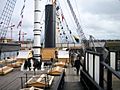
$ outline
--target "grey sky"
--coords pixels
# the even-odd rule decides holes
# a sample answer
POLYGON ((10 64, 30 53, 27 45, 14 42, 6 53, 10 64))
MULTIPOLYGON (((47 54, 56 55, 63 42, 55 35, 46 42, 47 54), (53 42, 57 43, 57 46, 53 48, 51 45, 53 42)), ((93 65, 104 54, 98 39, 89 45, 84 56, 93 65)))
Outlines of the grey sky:
POLYGON ((120 29, 120 1, 118 0, 79 0, 81 1, 80 5, 81 19, 83 24, 84 32, 87 34, 92 34, 95 38, 106 39, 104 38, 109 39, 120 39, 120 35, 119 37, 120 32, 119 27, 120 29))
MULTIPOLYGON (((88 38, 89 35, 93 35, 96 39, 120 39, 120 5, 120 1, 118 0, 70 0, 72 5, 73 5, 74 10, 79 20, 84 32, 86 37, 88 38)), ((34 12, 34 0, 26 0, 26 5, 24 13, 23 25, 22 26, 22 31, 26 32, 27 34, 25 37, 26 39, 29 38, 33 39, 33 34, 34 12)), ((74 22, 73 18, 71 14, 67 2, 66 4, 66 0, 59 0, 61 7, 63 11, 65 17, 69 26, 73 33, 77 35, 76 30, 76 26, 74 22)), ((17 1, 14 13, 12 19, 12 23, 17 24, 20 20, 20 12, 22 8, 23 2, 25 0, 17 0, 17 1)), ((44 6, 44 1, 48 1, 46 0, 41 0, 41 10, 43 10, 44 6)), ((18 34, 19 29, 15 28, 14 37, 15 38, 18 34)), ((0 0, 0 2, 2 1, 4 0, 0 0)))

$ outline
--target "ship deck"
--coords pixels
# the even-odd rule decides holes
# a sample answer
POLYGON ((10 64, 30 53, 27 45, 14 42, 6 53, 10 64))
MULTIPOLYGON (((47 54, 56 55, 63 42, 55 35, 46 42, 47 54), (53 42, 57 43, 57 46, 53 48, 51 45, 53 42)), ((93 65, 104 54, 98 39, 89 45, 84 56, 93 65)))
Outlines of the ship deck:
MULTIPOLYGON (((26 72, 29 76, 28 75, 27 79, 33 75, 34 75, 34 72, 32 71, 20 71, 20 70, 19 68, 15 68, 13 71, 3 76, 0 76, 0 82, 1 80, 0 85, 0 90, 19 90, 23 87, 25 87, 24 84, 26 80, 26 72), (21 76, 22 78, 22 83, 21 80, 21 76), (22 84, 23 82, 23 86, 21 86, 22 84)), ((63 88, 63 90, 83 90, 83 88, 80 82, 80 77, 81 76, 77 75, 76 74, 75 68, 69 67, 67 69, 66 67, 65 74, 65 80, 63 88)), ((52 88, 56 86, 53 85, 57 82, 58 79, 55 79, 53 83, 53 84, 52 88)), ((40 74, 45 72, 44 71, 37 71, 36 74, 40 74)))
MULTIPOLYGON (((26 77, 26 72, 28 76, 27 75, 27 80, 34 75, 34 72, 32 71, 20 71, 20 68, 15 68, 13 71, 3 76, 0 76, 0 90, 19 90, 24 87, 25 87, 26 77), (21 76, 22 78, 22 83, 21 80, 21 76)), ((68 66, 65 70, 64 84, 62 88, 62 90, 84 90, 84 89, 80 81, 80 75, 76 75, 76 69, 74 67, 68 66)), ((120 88, 120 80, 117 80, 114 76, 113 74, 113 79, 114 77, 113 82, 113 90, 119 90, 120 88)), ((46 90, 57 90, 56 87, 57 84, 58 86, 57 82, 58 84, 58 78, 59 80, 58 76, 53 82, 52 87, 46 90)), ((46 72, 47 71, 42 71, 40 70, 35 73, 37 74, 41 74, 46 72)))
POLYGON ((76 75, 76 69, 70 66, 66 69, 65 83, 64 84, 63 90, 84 90, 82 85, 80 81, 80 74, 78 75, 76 75))

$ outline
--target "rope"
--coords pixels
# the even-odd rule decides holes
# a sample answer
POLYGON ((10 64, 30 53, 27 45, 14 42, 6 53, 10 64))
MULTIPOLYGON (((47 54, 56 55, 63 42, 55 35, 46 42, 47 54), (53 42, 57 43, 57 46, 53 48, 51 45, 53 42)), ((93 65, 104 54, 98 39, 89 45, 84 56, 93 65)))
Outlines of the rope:
MULTIPOLYGON (((62 21, 63 22, 64 22, 67 28, 67 32, 68 31, 72 41, 74 42, 74 39, 73 39, 71 30, 70 30, 65 17, 64 16, 62 9, 59 2, 57 3, 59 3, 59 7, 61 11, 62 21)), ((66 37, 65 35, 66 39, 68 39, 67 36, 66 37)), ((69 16, 71 15, 69 14, 68 14, 69 16)), ((61 21, 60 20, 60 22, 61 22, 61 21)), ((69 39, 70 39, 70 38, 69 37, 69 39)))
POLYGON ((1 28, 0 33, 0 38, 3 39, 6 37, 7 32, 8 28, 11 28, 9 26, 11 19, 14 9, 15 5, 17 0, 7 0, 1 15, 0 20, 0 30, 1 28))
POLYGON ((75 2, 76 6, 75 4, 78 14, 79 17, 78 18, 81 24, 82 24, 80 16, 81 16, 79 11, 77 1, 75 0, 75 2))
POLYGON ((21 19, 18 24, 17 27, 18 28, 22 26, 23 16, 24 11, 25 7, 25 4, 26 0, 24 0, 24 3, 22 8, 21 11, 20 15, 21 19))
POLYGON ((81 39, 81 44, 83 44, 82 47, 84 51, 85 51, 85 50, 88 46, 88 42, 85 36, 81 26, 74 11, 72 6, 69 0, 67 0, 67 2, 71 11, 73 17, 77 27, 77 31, 79 36, 81 39))
MULTIPOLYGON (((23 17, 25 16, 23 16, 26 3, 26 0, 24 0, 24 4, 23 5, 20 13, 20 17, 21 17, 19 22, 17 26, 17 28, 22 27, 23 17)), ((19 38, 18 38, 20 42, 21 40, 21 28, 20 29, 19 32, 19 38)))

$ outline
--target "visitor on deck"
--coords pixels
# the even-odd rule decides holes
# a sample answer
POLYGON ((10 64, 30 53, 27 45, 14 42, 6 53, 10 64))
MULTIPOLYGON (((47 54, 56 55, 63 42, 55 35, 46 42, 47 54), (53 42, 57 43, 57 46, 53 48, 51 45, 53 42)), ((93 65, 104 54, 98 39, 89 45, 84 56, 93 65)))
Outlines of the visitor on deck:
POLYGON ((38 70, 41 70, 42 61, 41 60, 36 62, 38 62, 38 68, 37 66, 38 70))
POLYGON ((74 53, 72 51, 70 55, 71 61, 72 68, 74 65, 74 53))
POLYGON ((78 56, 77 57, 76 61, 75 59, 75 64, 74 65, 76 69, 76 74, 79 75, 80 65, 80 60, 78 56))
POLYGON ((55 54, 55 58, 57 61, 58 57, 58 51, 56 49, 55 54))
POLYGON ((34 57, 33 60, 33 62, 34 72, 37 67, 37 61, 34 57))
POLYGON ((28 58, 27 65, 29 69, 30 71, 31 69, 31 58, 28 58))
POLYGON ((27 62, 29 61, 25 60, 24 64, 24 68, 26 71, 28 64, 27 62))

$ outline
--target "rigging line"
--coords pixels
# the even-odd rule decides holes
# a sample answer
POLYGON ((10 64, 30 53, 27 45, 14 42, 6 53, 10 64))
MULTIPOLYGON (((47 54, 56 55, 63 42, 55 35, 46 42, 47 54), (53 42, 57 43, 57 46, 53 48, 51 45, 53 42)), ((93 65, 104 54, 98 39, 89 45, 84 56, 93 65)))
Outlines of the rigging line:
POLYGON ((77 27, 77 31, 80 38, 81 36, 81 42, 83 50, 85 51, 85 50, 88 46, 88 42, 85 36, 81 26, 74 11, 72 6, 70 2, 70 0, 67 0, 67 2, 68 4, 73 17, 77 27))
MULTIPOLYGON (((75 41, 74 38, 72 37, 74 43, 75 41)), ((74 22, 73 17, 72 17, 73 22, 74 22)), ((74 23, 75 25, 74 26, 76 26, 76 24, 74 23)), ((69 15, 70 15, 71 13, 69 15)), ((65 2, 65 1, 64 1, 65 2)), ((68 8, 67 9, 68 9, 68 8)), ((69 10, 68 10, 69 11, 69 10)))
MULTIPOLYGON (((0 28, 8 27, 11 20, 12 15, 14 10, 15 4, 17 0, 13 1, 15 2, 8 0, 7 0, 1 15, 0 19, 2 19, 0 21, 1 25, 0 23, 0 28), (2 23, 1 24, 1 22, 2 22, 2 23)), ((3 37, 1 38, 5 38, 7 33, 7 30, 8 28, 4 30, 1 30, 0 34, 0 38, 3 37)))
MULTIPOLYGON (((61 30, 64 34, 62 34, 62 37, 60 34, 60 38, 63 37, 65 37, 63 39, 67 37, 67 35, 65 34, 65 30, 61 29, 61 30)), ((57 17, 59 22, 57 23, 60 23, 60 27, 63 27, 62 22, 63 21, 60 21, 58 14, 57 17)), ((67 41, 68 41, 68 39, 64 39, 67 41)))
MULTIPOLYGON (((60 26, 59 24, 60 28, 63 27, 61 23, 60 22, 62 21, 60 21, 58 16, 57 15, 58 20, 60 24, 60 26)), ((62 29, 59 29, 63 32, 66 32, 62 29)), ((63 38, 65 35, 66 34, 63 35, 62 33, 63 38)), ((60 34, 60 36, 61 36, 61 35, 60 34)))
MULTIPOLYGON (((74 42, 74 40, 71 34, 70 33, 71 30, 69 28, 66 20, 65 17, 64 18, 65 24, 70 35, 73 42, 74 42)), ((63 12, 62 12, 62 8, 61 11, 63 15, 64 16, 63 12)))
MULTIPOLYGON (((72 16, 71 17, 71 12, 70 11, 68 6, 67 8, 67 2, 66 4, 65 0, 63 0, 63 2, 65 6, 64 8, 65 8, 68 13, 67 16, 70 18, 66 21, 71 22, 71 21, 74 22, 74 20, 72 16)), ((58 0, 59 6, 63 6, 64 5, 60 5, 60 4, 59 0, 58 0)), ((75 27, 75 22, 74 25, 75 27)), ((61 8, 62 10, 62 7, 61 8)))
POLYGON ((71 4, 69 0, 67 0, 67 2, 71 11, 72 15, 77 26, 77 28, 81 29, 79 30, 82 31, 82 29, 80 25, 76 15, 71 4))
MULTIPOLYGON (((63 26, 62 22, 64 21, 60 21, 59 17, 57 15, 58 20, 60 24, 60 26, 62 29, 63 26)), ((62 32, 65 32, 65 30, 61 29, 62 30, 62 32)), ((65 38, 66 37, 68 36, 64 34, 65 38)), ((65 18, 64 17, 64 19, 65 19, 65 18)))
POLYGON ((77 1, 75 0, 75 4, 77 5, 75 5, 77 9, 78 15, 79 17, 78 18, 81 24, 82 27, 82 22, 80 17, 81 15, 79 11, 77 1))
MULTIPOLYGON (((40 19, 40 21, 42 21, 45 11, 45 8, 42 13, 42 15, 40 19)), ((45 2, 46 5, 49 0, 46 0, 46 4, 45 2)), ((41 24, 42 24, 43 23, 41 23, 41 24)))
POLYGON ((17 26, 17 30, 20 26, 19 35, 18 39, 20 39, 17 41, 21 41, 21 36, 22 34, 21 33, 23 20, 25 7, 26 7, 26 0, 24 0, 22 8, 20 14, 20 20, 17 26))
MULTIPOLYGON (((70 31, 69 27, 68 27, 68 24, 65 17, 64 18, 67 28, 70 31)), ((59 4, 61 12, 64 15, 59 1, 58 1, 58 4, 59 4)), ((70 34, 72 41, 74 42, 74 40, 71 34, 70 34)), ((70 14, 67 15, 72 16, 70 14)), ((68 12, 69 10, 67 10, 68 12)), ((64 1, 65 2, 65 1, 64 1)), ((68 8, 67 9, 68 9, 68 8)), ((70 12, 69 12, 70 13, 70 12)))
MULTIPOLYGON (((64 35, 65 39, 67 37, 66 33, 70 36, 69 39, 70 40, 66 39, 69 41, 71 41, 71 39, 73 39, 72 41, 74 42, 74 40, 72 37, 71 33, 70 35, 70 30, 68 26, 67 27, 67 23, 64 22, 67 28, 67 33, 66 30, 64 30, 62 29, 63 32, 66 32, 64 35), (68 34, 68 32, 69 32, 69 33, 68 34), (71 38, 70 38, 70 37, 71 37, 71 38)), ((62 23, 60 23, 61 25, 59 26, 63 27, 62 23)), ((64 20, 65 22, 65 17, 64 20)), ((60 21, 59 20, 59 22, 60 22, 60 21)))
MULTIPOLYGON (((45 11, 45 7, 44 9, 41 16, 40 20, 41 22, 43 18, 45 11)), ((45 41, 45 34, 43 37, 43 41, 40 43, 44 43, 45 41)), ((46 4, 47 6, 47 3, 51 0, 46 0, 45 6, 46 4)), ((41 28, 41 34, 42 34, 42 30, 43 32, 42 27, 39 27, 41 28)), ((39 23, 42 25, 45 23, 45 21, 43 21, 44 23, 39 23)), ((49 15, 46 17, 49 18, 49 15)), ((48 24, 48 23, 47 22, 47 24, 48 24)), ((45 30, 44 29, 44 31, 45 31, 45 30)), ((42 36, 42 35, 41 35, 41 36, 42 36)))
POLYGON ((85 45, 86 39, 86 38, 83 31, 81 26, 74 11, 72 6, 69 0, 67 0, 67 2, 71 11, 73 17, 77 27, 77 31, 80 38, 81 36, 81 40, 85 45), (85 41, 85 42, 84 43, 84 41, 85 41))

